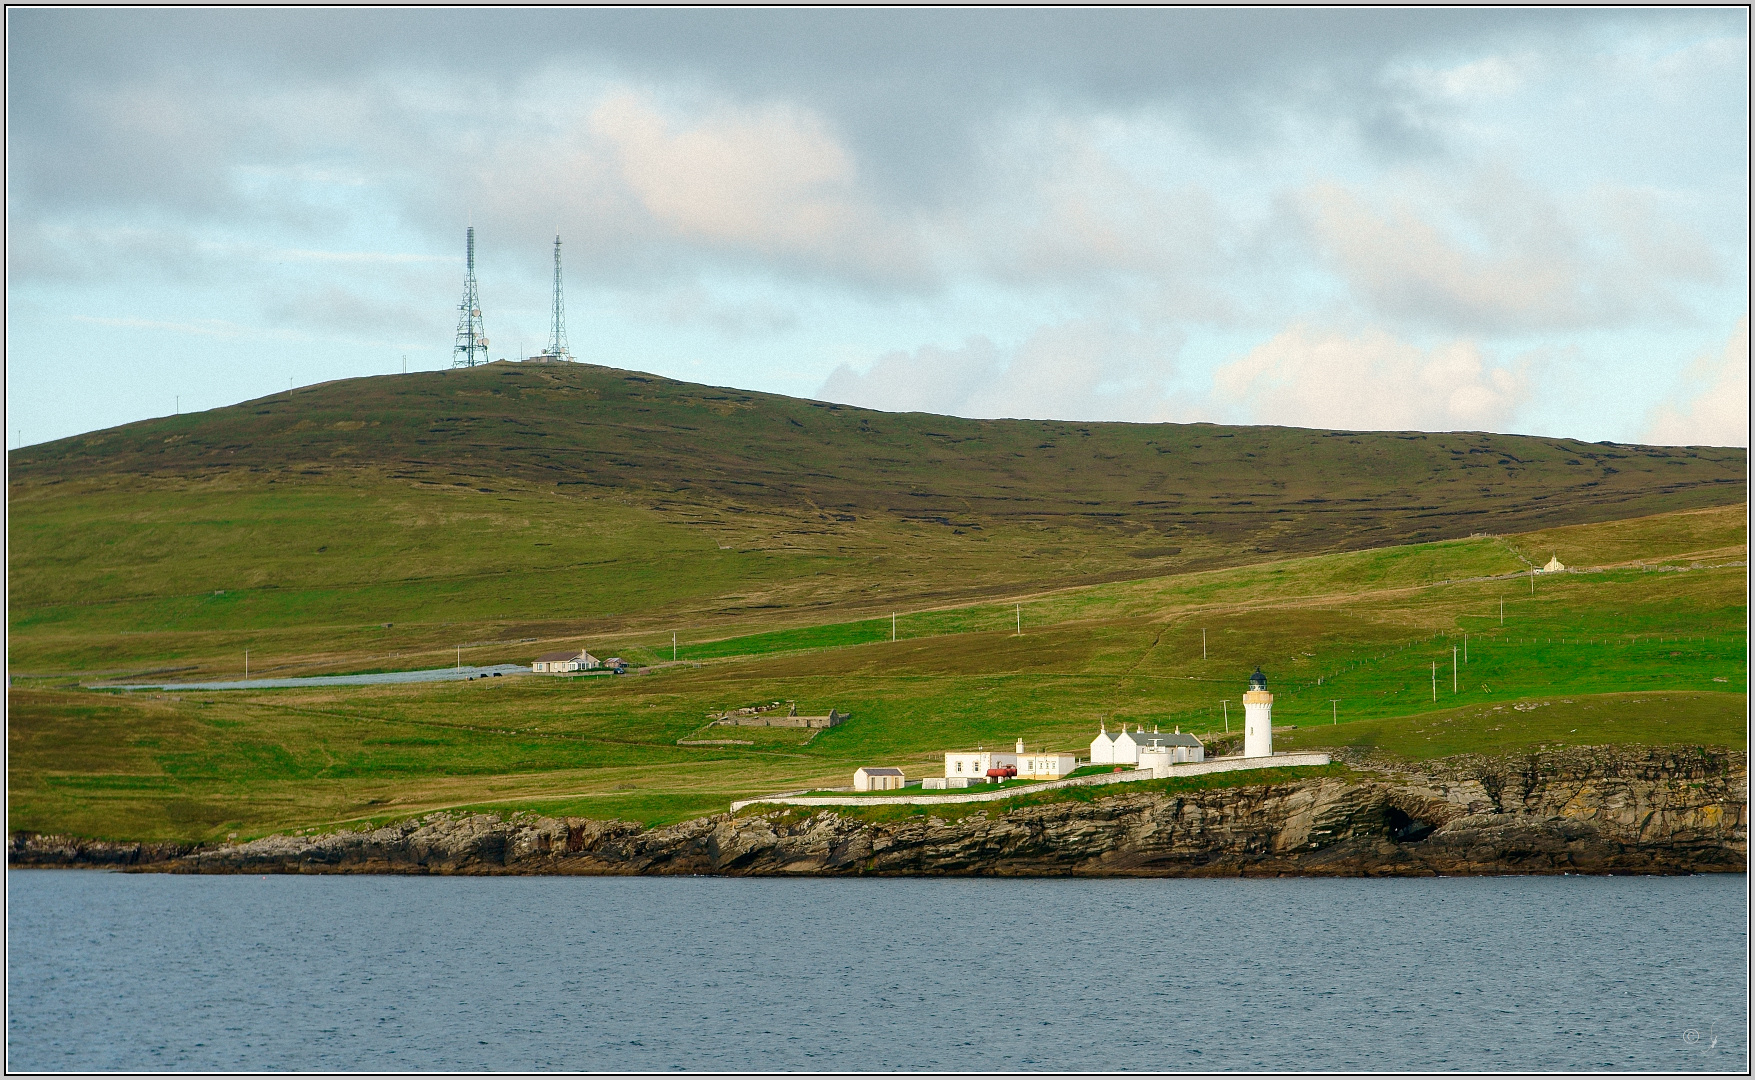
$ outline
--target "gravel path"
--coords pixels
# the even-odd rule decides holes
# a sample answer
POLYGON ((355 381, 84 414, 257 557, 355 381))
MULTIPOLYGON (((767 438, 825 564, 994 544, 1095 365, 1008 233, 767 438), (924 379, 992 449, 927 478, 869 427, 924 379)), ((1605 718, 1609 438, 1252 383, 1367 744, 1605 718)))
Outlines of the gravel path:
POLYGON ((207 691, 249 689, 256 690, 288 688, 460 681, 475 678, 532 674, 528 667, 520 665, 497 665, 490 667, 474 666, 350 675, 255 679, 223 682, 139 684, 115 685, 107 688, 131 690, 196 690, 207 691))

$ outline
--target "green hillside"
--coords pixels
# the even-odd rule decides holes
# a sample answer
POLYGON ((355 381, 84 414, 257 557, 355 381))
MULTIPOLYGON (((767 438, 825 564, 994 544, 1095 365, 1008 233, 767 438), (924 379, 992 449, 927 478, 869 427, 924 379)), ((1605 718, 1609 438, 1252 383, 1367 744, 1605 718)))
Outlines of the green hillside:
MULTIPOLYGON (((1354 747, 1409 757, 1607 742, 1743 745, 1747 736, 1746 536, 1741 506, 1526 534, 1297 558, 1226 570, 1071 588, 1008 604, 978 603, 902 616, 893 642, 870 622, 844 622, 681 643, 685 662, 640 677, 518 678, 442 685, 208 692, 97 692, 56 678, 16 679, 10 693, 10 808, 14 827, 125 838, 210 839, 470 807, 665 821, 722 810, 733 798, 845 783, 857 764, 897 764, 914 776, 942 766, 943 750, 1024 738, 1032 745, 1072 751, 1087 745, 1099 720, 1181 726, 1221 740, 1250 669, 1268 670, 1283 747, 1354 747), (707 728, 707 713, 774 699, 797 701, 803 711, 851 710, 852 721, 827 731, 707 728), (1618 566, 1541 576, 1532 585, 1515 550, 1541 544, 1563 554, 1613 551, 1618 566)), ((668 657, 669 635, 632 631, 585 640, 594 650, 656 660, 668 657)))
POLYGON ((1169 575, 1283 557, 1609 520, 1745 500, 1745 450, 1639 447, 1487 434, 1353 433, 1281 428, 989 421, 875 411, 695 385, 590 365, 496 366, 342 381, 212 411, 130 424, 10 454, 10 661, 18 672, 121 672, 163 667, 229 672, 249 648, 266 674, 435 664, 461 643, 525 644, 644 626, 729 634, 1099 582, 1169 575))
POLYGON ((192 416, 155 419, 10 455, 8 782, 12 828, 127 839, 205 840, 473 807, 672 821, 768 791, 844 784, 859 763, 930 770, 948 748, 1016 740, 1070 751, 1087 746, 1099 720, 1182 726, 1220 739, 1249 670, 1268 671, 1287 746, 1349 747, 1408 757, 1592 741, 1742 745, 1747 731, 1746 451, 1635 447, 1510 436, 970 420, 891 414, 690 385, 601 367, 493 367, 347 381, 192 416), (255 677, 416 667, 527 661, 563 644, 652 666, 650 675, 291 690, 117 692, 102 685, 148 671, 178 682, 240 675, 245 649, 255 677), (776 699, 853 712, 850 723, 824 732, 706 728, 708 712, 776 699), (1556 553, 1570 571, 1529 574, 1556 553))

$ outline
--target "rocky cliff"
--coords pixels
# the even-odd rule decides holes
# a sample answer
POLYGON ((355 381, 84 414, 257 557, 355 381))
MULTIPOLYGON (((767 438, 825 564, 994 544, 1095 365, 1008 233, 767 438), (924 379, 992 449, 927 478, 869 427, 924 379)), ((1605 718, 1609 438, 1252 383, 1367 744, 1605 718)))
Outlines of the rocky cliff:
POLYGON ((860 812, 794 808, 716 816, 653 829, 621 821, 435 814, 378 829, 308 837, 273 836, 242 844, 202 849, 104 843, 22 833, 10 838, 10 866, 103 866, 167 872, 228 873, 1111 875, 1156 876, 1315 875, 1339 876, 1529 873, 1681 873, 1747 870, 1747 755, 1714 748, 1571 748, 1499 758, 1453 758, 1415 766, 1356 759, 1352 773, 1279 783, 1133 792, 942 817, 925 814, 866 821, 860 812))

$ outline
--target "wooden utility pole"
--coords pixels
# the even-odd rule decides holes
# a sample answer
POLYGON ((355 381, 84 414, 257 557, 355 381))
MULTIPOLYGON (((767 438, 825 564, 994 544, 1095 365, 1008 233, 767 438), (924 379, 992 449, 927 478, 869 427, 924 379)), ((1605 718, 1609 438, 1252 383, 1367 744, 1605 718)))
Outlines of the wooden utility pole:
POLYGON ((1338 699, 1331 699, 1331 725, 1338 724, 1338 699))
POLYGON ((1222 706, 1224 709, 1224 729, 1228 734, 1228 699, 1224 699, 1222 702, 1222 706))
POLYGON ((1021 625, 1021 603, 1018 603, 1016 611, 1016 616, 1017 636, 1022 636, 1021 625))
POLYGON ((1434 659, 1432 663, 1432 701, 1436 703, 1436 663, 1434 659))
POLYGON ((1207 643, 1206 638, 1207 632, 1204 627, 1202 630, 1202 658, 1204 662, 1207 658, 1207 643))
POLYGON ((1457 662, 1458 650, 1457 646, 1453 645, 1453 694, 1458 693, 1458 669, 1457 662))
POLYGON ((892 617, 892 642, 897 641, 897 614, 893 612, 892 617))

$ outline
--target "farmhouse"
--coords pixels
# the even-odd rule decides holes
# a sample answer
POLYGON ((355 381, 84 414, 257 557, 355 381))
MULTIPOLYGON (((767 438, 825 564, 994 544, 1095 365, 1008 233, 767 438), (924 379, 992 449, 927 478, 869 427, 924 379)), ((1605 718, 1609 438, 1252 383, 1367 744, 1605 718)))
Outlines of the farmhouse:
POLYGON ((1019 738, 1013 751, 948 752, 946 756, 945 778, 950 782, 958 780, 984 782, 990 777, 997 779, 1015 776, 1037 779, 1056 779, 1072 772, 1077 766, 1077 759, 1073 754, 1053 753, 1027 753, 1024 746, 1024 740, 1019 738))
POLYGON ((979 749, 974 752, 946 752, 945 777, 953 779, 961 778, 968 779, 980 778, 983 783, 989 774, 1002 775, 1009 769, 1015 772, 1018 757, 1016 753, 979 749))
POLYGON ((1557 557, 1557 552, 1551 556, 1550 561, 1541 568, 1543 572, 1548 573, 1563 572, 1566 568, 1557 557))
POLYGON ((1193 735, 1180 733, 1179 727, 1176 732, 1166 735, 1155 732, 1149 735, 1142 734, 1141 738, 1152 741, 1139 747, 1136 768, 1160 770, 1174 764, 1205 761, 1204 745, 1193 735))
POLYGON ((906 784, 903 769, 891 767, 867 767, 856 769, 854 776, 854 791, 876 791, 901 789, 906 784))
POLYGON ((1019 754, 1017 766, 1019 776, 1037 779, 1056 779, 1069 774, 1077 767, 1077 760, 1074 754, 1048 753, 1019 754))
POLYGON ((560 651, 543 654, 536 658, 532 665, 532 673, 543 673, 558 674, 597 669, 602 666, 598 660, 582 648, 576 652, 568 651, 560 651))
POLYGON ((1179 727, 1175 733, 1145 732, 1142 724, 1135 731, 1129 732, 1125 723, 1117 734, 1111 736, 1100 721, 1100 733, 1093 741, 1091 751, 1091 763, 1095 765, 1141 765, 1141 754, 1148 750, 1169 749, 1175 761, 1204 761, 1204 746, 1192 736, 1180 733, 1179 727))

